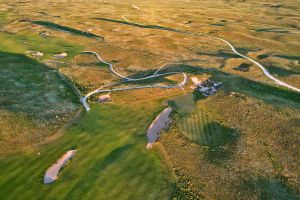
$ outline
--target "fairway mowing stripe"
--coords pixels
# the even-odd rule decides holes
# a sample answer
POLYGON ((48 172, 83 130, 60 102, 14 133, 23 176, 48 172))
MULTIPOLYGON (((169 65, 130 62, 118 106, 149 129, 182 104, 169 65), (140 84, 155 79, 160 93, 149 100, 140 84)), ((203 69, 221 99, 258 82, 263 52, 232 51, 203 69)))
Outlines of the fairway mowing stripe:
POLYGON ((214 121, 214 117, 210 115, 207 111, 201 108, 200 107, 197 111, 187 115, 183 116, 178 124, 181 131, 185 136, 189 138, 193 141, 200 144, 204 145, 208 145, 213 144, 218 141, 218 136, 222 130, 221 131, 218 125, 217 126, 218 123, 214 121))

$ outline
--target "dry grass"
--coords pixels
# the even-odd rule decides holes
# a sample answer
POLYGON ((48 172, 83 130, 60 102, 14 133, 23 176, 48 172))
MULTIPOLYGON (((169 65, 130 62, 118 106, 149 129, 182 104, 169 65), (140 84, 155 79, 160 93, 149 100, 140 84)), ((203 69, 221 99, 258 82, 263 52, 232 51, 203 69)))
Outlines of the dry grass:
MULTIPOLYGON (((48 54, 48 59, 59 48, 70 51, 69 57, 65 61, 69 63, 53 67, 62 69, 63 73, 72 79, 84 93, 118 79, 109 73, 103 64, 95 62, 95 58, 85 55, 76 56, 83 47, 88 50, 100 52, 104 59, 115 64, 116 69, 123 74, 131 76, 143 76, 163 65, 169 65, 168 71, 187 71, 189 76, 208 77, 224 82, 224 89, 215 96, 200 100, 196 103, 192 100, 190 83, 183 89, 149 89, 112 93, 112 98, 115 103, 133 107, 156 99, 165 105, 168 99, 176 102, 178 107, 178 119, 171 131, 162 138, 161 143, 174 167, 174 172, 178 178, 173 198, 184 199, 193 198, 220 199, 293 199, 299 190, 299 136, 299 95, 276 86, 255 66, 243 59, 236 57, 224 43, 210 38, 177 33, 171 30, 159 30, 165 27, 218 36, 231 42, 242 53, 258 61, 267 67, 274 76, 295 86, 300 88, 300 66, 299 1, 289 0, 279 3, 273 0, 263 2, 255 0, 239 1, 218 0, 214 1, 184 1, 174 0, 160 1, 146 0, 141 2, 121 1, 76 0, 72 1, 27 1, 3 0, 0 4, 0 35, 3 39, 2 48, 7 49, 14 47, 14 52, 22 53, 27 50, 44 49, 48 54), (147 25, 158 25, 162 27, 147 28, 126 23, 122 17, 134 22, 147 25), (42 39, 37 35, 42 31, 47 31, 51 36, 42 39), (49 39, 49 44, 49 48, 45 48, 45 43, 49 39), (142 9, 133 8, 132 3, 142 9), (173 97, 185 93, 184 97, 173 97), (32 21, 41 21, 44 23, 36 23, 32 21), (100 37, 88 37, 92 35, 100 37), (101 20, 95 18, 106 18, 101 20)), ((0 144, 16 146, 33 141, 39 136, 41 128, 32 124, 25 113, 9 113, 7 107, 1 111, 1 125, 6 127, 0 144), (16 140, 9 132, 20 130, 25 131, 16 135, 22 142, 16 140), (13 123, 17 118, 19 123, 13 123)), ((40 100, 40 107, 34 111, 41 114, 51 113, 49 121, 55 120, 53 112, 45 102, 51 98, 51 90, 61 84, 51 83, 46 101, 40 100)), ((180 76, 174 76, 168 78, 137 83, 138 84, 158 83, 165 84, 180 80, 180 76)), ((45 94, 43 88, 31 91, 39 94, 45 94)), ((107 109, 105 115, 110 116, 107 109)), ((95 119, 99 116, 94 112, 95 119)), ((43 62, 44 58, 37 61, 43 62)))

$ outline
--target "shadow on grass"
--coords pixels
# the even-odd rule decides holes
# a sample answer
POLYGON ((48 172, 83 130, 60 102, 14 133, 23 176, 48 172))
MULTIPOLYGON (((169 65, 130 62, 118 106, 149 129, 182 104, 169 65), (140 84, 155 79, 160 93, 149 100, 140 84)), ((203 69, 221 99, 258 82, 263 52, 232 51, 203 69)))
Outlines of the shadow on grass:
POLYGON ((300 93, 281 87, 273 85, 257 82, 238 76, 219 71, 215 70, 216 71, 211 71, 213 78, 218 81, 222 81, 224 84, 223 90, 228 93, 233 92, 239 92, 247 95, 252 97, 260 99, 267 103, 278 105, 282 105, 296 108, 300 108, 300 93))
POLYGON ((131 22, 117 20, 105 18, 96 17, 98 18, 92 18, 94 19, 104 21, 112 22, 126 25, 133 26, 141 28, 149 29, 153 29, 164 30, 173 32, 189 34, 193 34, 192 33, 185 31, 171 28, 155 25, 147 25, 139 24, 131 22))
POLYGON ((251 194, 251 196, 256 196, 260 199, 289 200, 295 200, 299 198, 299 194, 295 194, 298 193, 292 189, 283 181, 275 178, 269 179, 262 177, 258 177, 254 178, 243 180, 241 186, 240 184, 240 189, 244 192, 251 194))
POLYGON ((289 33, 289 31, 276 28, 263 28, 259 29, 255 29, 256 32, 265 32, 280 33, 289 33))
POLYGON ((259 60, 264 59, 269 57, 269 55, 265 54, 260 54, 262 55, 258 55, 257 57, 259 60))
POLYGON ((225 24, 215 23, 213 24, 208 24, 211 26, 225 26, 225 24))
POLYGON ((294 70, 288 70, 281 68, 273 66, 266 66, 267 70, 272 74, 277 74, 275 75, 283 77, 287 76, 296 75, 300 75, 300 72, 292 71, 294 70))
POLYGON ((300 56, 294 56, 280 55, 274 55, 277 57, 291 60, 296 60, 300 61, 300 56))
MULTIPOLYGON (((300 94, 294 91, 281 87, 275 85, 271 85, 259 82, 253 81, 243 77, 226 73, 220 70, 212 69, 206 69, 200 66, 195 66, 183 64, 170 64, 158 73, 175 72, 184 72, 192 74, 198 74, 207 73, 211 74, 213 79, 218 82, 223 82, 224 87, 221 89, 228 93, 233 92, 237 92, 242 93, 249 96, 260 99, 267 103, 278 105, 283 105, 292 107, 296 108, 300 108, 300 94)), ((145 70, 147 71, 138 72, 129 76, 131 78, 140 78, 149 75, 153 74, 155 70, 145 70)), ((134 82, 137 83, 147 83, 155 81, 155 79, 151 79, 147 80, 134 82)), ((195 96, 195 100, 201 98, 201 96, 195 96)), ((162 78, 156 81, 167 81, 162 78)))
POLYGON ((11 112, 22 112, 30 114, 28 115, 48 116, 52 106, 57 106, 69 100, 73 103, 79 103, 77 97, 67 83, 61 80, 57 72, 43 64, 22 54, 4 52, 0 52, 0 71, 1 77, 0 81, 2 98, 0 100, 0 108, 3 108, 11 112), (45 109, 47 105, 47 112, 34 113, 39 109, 45 109), (61 92, 61 89, 57 89, 62 85, 65 85, 65 93, 61 92), (33 102, 32 95, 36 95, 36 99, 40 100, 33 102), (48 96, 49 93, 55 95, 55 99, 48 96))
POLYGON ((183 64, 175 64, 168 66, 159 73, 162 73, 175 71, 178 72, 184 72, 194 74, 210 73, 213 79, 224 83, 224 86, 222 90, 224 90, 227 92, 239 92, 253 97, 258 98, 266 102, 266 103, 270 103, 280 105, 290 106, 299 108, 300 94, 294 91, 281 87, 276 86, 275 83, 272 85, 267 84, 250 80, 246 78, 226 73, 220 70, 210 69, 206 69, 200 66, 195 66, 183 64), (287 101, 294 103, 292 104, 287 103, 287 101))
POLYGON ((221 57, 226 59, 233 58, 239 58, 241 57, 233 53, 229 53, 221 51, 219 51, 215 53, 201 52, 197 52, 197 55, 203 55, 217 57, 221 57))
MULTIPOLYGON (((156 74, 160 74, 172 72, 178 72, 178 74, 173 74, 175 75, 179 75, 183 76, 179 73, 183 72, 197 74, 204 73, 202 72, 207 71, 204 69, 189 65, 183 64, 176 64, 172 65, 168 65, 156 74)), ((135 84, 137 83, 142 84, 157 83, 162 82, 166 82, 171 84, 175 84, 179 82, 176 81, 173 81, 165 77, 173 75, 171 74, 163 76, 154 78, 138 81, 130 82, 126 84, 135 84)), ((152 75, 158 69, 149 69, 147 70, 139 71, 128 76, 130 78, 136 78, 134 79, 146 77, 152 75)), ((182 79, 178 80, 181 81, 182 79)))
MULTIPOLYGON (((179 117, 177 123, 179 130, 188 138, 193 142, 202 146, 204 151, 204 158, 214 164, 219 164, 223 161, 231 159, 235 152, 238 139, 239 139, 239 134, 236 130, 226 126, 220 123, 204 110, 197 110, 193 112, 189 113, 179 113, 179 117)), ((176 102, 175 103, 175 107, 177 107, 176 102)))
POLYGON ((31 21, 32 25, 33 24, 41 25, 47 28, 54 29, 62 31, 66 31, 71 33, 77 35, 88 37, 98 38, 104 40, 104 37, 100 36, 87 32, 79 30, 69 27, 57 24, 52 22, 44 21, 31 21))
POLYGON ((203 127, 201 136, 200 137, 198 143, 203 146, 207 147, 205 156, 203 157, 213 163, 217 163, 231 159, 231 158, 235 151, 236 147, 236 143, 238 139, 239 136, 234 129, 230 128, 218 123, 214 122, 210 122, 203 127))
POLYGON ((252 64, 245 63, 240 64, 239 66, 234 68, 234 70, 236 70, 244 72, 248 72, 251 65, 252 64))
POLYGON ((89 189, 93 187, 93 185, 98 178, 102 171, 104 170, 111 165, 115 164, 123 158, 126 154, 133 146, 133 144, 127 144, 113 150, 103 159, 97 161, 93 163, 87 174, 84 175, 78 183, 74 186, 73 187, 68 194, 67 193, 66 199, 72 199, 76 197, 76 199, 82 199, 85 194, 89 189))
POLYGON ((236 133, 234 129, 226 127, 225 126, 215 122, 210 122, 203 127, 201 136, 200 137, 198 141, 199 144, 204 146, 213 147, 230 144, 234 142, 238 138, 236 133))

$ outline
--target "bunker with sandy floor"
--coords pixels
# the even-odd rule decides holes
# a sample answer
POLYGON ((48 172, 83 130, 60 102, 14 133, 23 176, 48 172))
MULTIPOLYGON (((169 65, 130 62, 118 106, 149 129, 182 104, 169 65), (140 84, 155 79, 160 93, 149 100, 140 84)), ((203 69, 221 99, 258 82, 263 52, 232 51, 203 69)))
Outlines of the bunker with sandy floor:
POLYGON ((147 132, 147 140, 148 138, 147 144, 147 148, 152 148, 153 144, 157 141, 161 132, 169 127, 170 121, 171 121, 169 117, 172 111, 172 108, 167 107, 169 108, 164 109, 155 119, 151 124, 148 129, 147 132))
POLYGON ((57 176, 62 167, 72 158, 75 156, 76 150, 71 150, 69 151, 68 151, 55 163, 50 167, 47 170, 44 177, 44 184, 49 184, 57 180, 58 177, 57 176))

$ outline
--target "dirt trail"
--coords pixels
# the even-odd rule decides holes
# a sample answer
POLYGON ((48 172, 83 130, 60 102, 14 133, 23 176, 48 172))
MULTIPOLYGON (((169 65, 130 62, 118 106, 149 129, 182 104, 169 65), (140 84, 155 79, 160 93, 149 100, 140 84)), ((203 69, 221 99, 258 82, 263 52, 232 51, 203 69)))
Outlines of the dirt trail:
POLYGON ((80 100, 84 106, 87 111, 89 111, 90 107, 88 103, 87 104, 87 99, 92 95, 98 93, 110 92, 121 91, 138 89, 151 88, 179 88, 184 86, 187 82, 187 76, 185 73, 181 72, 170 72, 158 74, 165 66, 163 66, 157 69, 152 75, 141 78, 135 78, 137 79, 127 77, 119 73, 114 69, 113 64, 106 61, 102 59, 98 53, 91 51, 84 51, 83 54, 91 54, 95 55, 95 56, 99 62, 102 62, 108 65, 108 69, 109 69, 111 73, 120 78, 124 80, 119 82, 109 84, 101 87, 87 94, 83 97, 80 100), (151 85, 136 86, 121 88, 107 89, 103 89, 105 88, 114 86, 122 83, 131 82, 150 79, 169 75, 174 75, 176 74, 182 74, 183 76, 183 81, 177 84, 173 85, 159 85, 161 84, 151 85))

